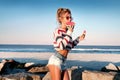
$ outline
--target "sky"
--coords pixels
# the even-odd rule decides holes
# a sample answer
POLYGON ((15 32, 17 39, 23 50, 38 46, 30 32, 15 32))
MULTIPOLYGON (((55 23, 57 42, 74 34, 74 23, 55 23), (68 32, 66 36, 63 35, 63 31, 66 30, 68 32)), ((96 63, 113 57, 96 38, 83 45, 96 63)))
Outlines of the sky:
POLYGON ((79 45, 120 45, 120 1, 118 0, 0 0, 0 44, 35 44, 39 45, 42 44, 49 45, 53 44, 53 33, 55 29, 59 26, 57 21, 56 18, 56 13, 58 8, 68 8, 70 9, 72 13, 73 21, 76 23, 73 34, 72 35, 73 39, 74 39, 80 35, 81 35, 84 30, 87 32, 85 40, 80 42, 79 45))

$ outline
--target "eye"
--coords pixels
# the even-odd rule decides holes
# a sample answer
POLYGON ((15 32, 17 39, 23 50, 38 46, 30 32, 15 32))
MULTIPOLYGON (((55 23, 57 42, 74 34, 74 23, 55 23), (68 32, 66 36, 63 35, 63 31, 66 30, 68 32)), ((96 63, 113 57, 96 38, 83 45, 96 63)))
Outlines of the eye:
POLYGON ((66 18, 67 20, 72 19, 72 17, 67 16, 66 18))

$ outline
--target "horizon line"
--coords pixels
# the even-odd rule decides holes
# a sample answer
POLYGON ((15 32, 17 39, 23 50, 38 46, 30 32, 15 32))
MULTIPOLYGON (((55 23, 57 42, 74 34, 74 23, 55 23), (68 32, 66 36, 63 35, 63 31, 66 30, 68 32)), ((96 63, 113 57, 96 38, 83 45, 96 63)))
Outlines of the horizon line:
MULTIPOLYGON (((78 44, 77 46, 120 46, 120 45, 115 45, 109 44, 105 45, 101 44, 80 44, 82 45, 78 44)), ((18 44, 16 43, 12 44, 14 43, 11 43, 7 44, 0 44, 0 46, 3 45, 54 45, 52 44, 18 44)))

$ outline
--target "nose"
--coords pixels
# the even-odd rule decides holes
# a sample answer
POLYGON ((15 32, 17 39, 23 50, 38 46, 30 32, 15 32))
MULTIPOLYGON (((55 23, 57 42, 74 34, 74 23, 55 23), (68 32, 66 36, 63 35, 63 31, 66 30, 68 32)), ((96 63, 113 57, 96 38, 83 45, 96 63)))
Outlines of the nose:
POLYGON ((70 18, 70 21, 72 21, 72 18, 70 18))
POLYGON ((69 20, 72 21, 72 17, 70 17, 69 20))

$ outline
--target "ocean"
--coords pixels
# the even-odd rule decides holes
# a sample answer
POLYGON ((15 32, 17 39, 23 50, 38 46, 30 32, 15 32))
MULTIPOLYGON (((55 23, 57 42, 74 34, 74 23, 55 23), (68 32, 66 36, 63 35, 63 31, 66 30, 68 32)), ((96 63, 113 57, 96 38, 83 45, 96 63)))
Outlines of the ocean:
MULTIPOLYGON (((25 53, 29 52, 33 53, 31 52, 43 53, 47 52, 51 53, 55 52, 53 45, 24 45, 10 44, 1 44, 0 47, 0 52, 25 52, 25 53)), ((107 46, 93 45, 79 45, 75 47, 70 51, 71 55, 73 53, 84 53, 99 54, 120 54, 120 46, 107 46)))

